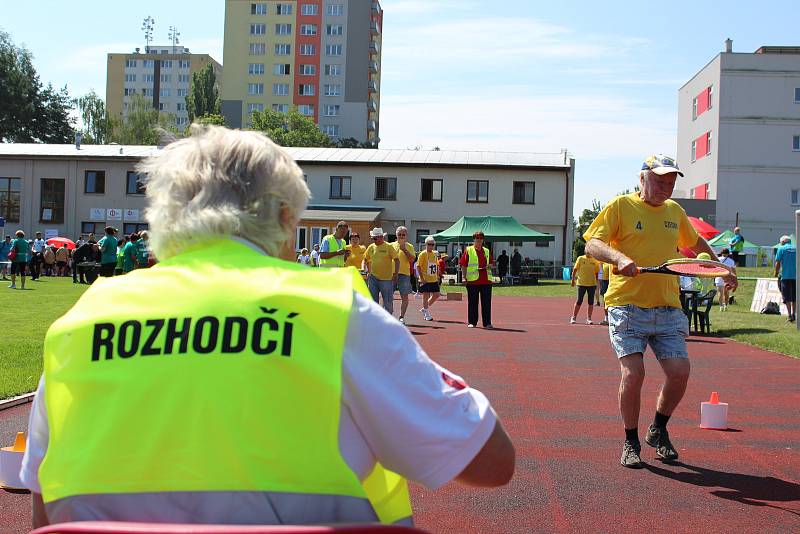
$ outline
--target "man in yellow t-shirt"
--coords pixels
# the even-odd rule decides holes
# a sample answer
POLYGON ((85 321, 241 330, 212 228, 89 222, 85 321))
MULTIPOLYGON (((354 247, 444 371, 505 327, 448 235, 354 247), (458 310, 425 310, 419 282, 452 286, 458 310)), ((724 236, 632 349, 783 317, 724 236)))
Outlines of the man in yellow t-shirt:
MULTIPOLYGON (((624 467, 642 468, 638 430, 641 389, 645 375, 643 354, 647 346, 651 347, 665 374, 666 379, 657 401, 655 419, 648 429, 645 441, 656 449, 656 454, 665 461, 678 459, 678 453, 670 441, 666 424, 685 393, 690 370, 685 338, 688 334, 688 321, 680 307, 678 277, 658 274, 638 276, 638 266, 657 266, 667 260, 678 257, 677 247, 688 247, 697 253, 705 252, 717 259, 712 249, 693 229, 682 207, 670 199, 678 176, 683 176, 673 158, 659 154, 646 158, 639 176, 640 192, 615 197, 604 208, 585 233, 586 251, 597 259, 613 266, 609 288, 605 296, 605 303, 608 309, 610 338, 620 363, 622 377, 619 392, 619 402, 626 435, 620 462, 624 467)), ((738 284, 734 274, 725 278, 734 287, 738 284)))
POLYGON ((583 301, 584 295, 588 294, 588 311, 586 324, 591 325, 595 294, 597 283, 597 275, 599 268, 599 263, 588 254, 578 256, 572 272, 571 286, 578 288, 578 293, 570 323, 574 325, 577 321, 577 316, 583 301))
POLYGON ((379 297, 383 298, 383 308, 392 315, 393 311, 393 299, 394 287, 398 278, 399 262, 395 248, 385 241, 385 234, 382 228, 375 228, 370 232, 370 236, 373 241, 366 250, 364 260, 365 269, 368 273, 367 280, 367 285, 374 301, 379 304, 379 297))
POLYGON ((607 263, 601 263, 598 273, 598 288, 599 296, 597 299, 598 304, 600 304, 601 298, 604 311, 604 320, 599 324, 604 325, 608 325, 608 314, 607 307, 605 303, 605 295, 608 290, 612 266, 607 263))
POLYGON ((416 258, 416 254, 413 245, 408 242, 408 229, 404 226, 399 226, 395 233, 397 241, 391 244, 395 251, 399 262, 398 278, 395 285, 401 296, 401 308, 399 320, 403 324, 405 320, 405 316, 409 303, 409 296, 413 291, 413 286, 411 280, 411 274, 412 266, 416 258))
POLYGON ((350 236, 350 243, 344 248, 350 253, 345 261, 345 266, 350 266, 355 268, 360 271, 364 270, 363 262, 366 250, 365 246, 361 244, 359 234, 351 231, 350 236))
POLYGON ((420 251, 416 264, 416 271, 419 281, 419 289, 422 294, 423 303, 423 307, 420 311, 425 321, 433 321, 429 309, 440 296, 438 254, 435 248, 435 240, 432 236, 428 236, 425 240, 425 250, 420 251))

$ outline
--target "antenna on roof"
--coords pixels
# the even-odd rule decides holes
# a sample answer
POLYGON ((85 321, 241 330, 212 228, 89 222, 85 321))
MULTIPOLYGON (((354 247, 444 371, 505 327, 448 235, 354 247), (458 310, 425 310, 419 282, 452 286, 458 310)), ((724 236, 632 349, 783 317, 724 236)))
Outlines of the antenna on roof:
POLYGON ((179 43, 180 32, 176 26, 170 26, 168 36, 172 44, 172 53, 175 54, 176 52, 176 47, 179 43))
POLYGON ((155 26, 155 21, 152 17, 148 15, 143 21, 141 30, 144 32, 146 43, 145 49, 145 53, 150 53, 150 44, 152 41, 154 28, 155 26))

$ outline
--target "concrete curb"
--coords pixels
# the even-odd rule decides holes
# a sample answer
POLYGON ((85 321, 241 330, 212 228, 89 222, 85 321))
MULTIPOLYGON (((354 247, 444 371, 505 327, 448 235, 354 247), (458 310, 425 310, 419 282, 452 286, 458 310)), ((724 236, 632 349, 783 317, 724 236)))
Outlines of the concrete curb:
POLYGON ((22 395, 3 400, 0 400, 0 411, 18 406, 23 404, 32 402, 35 393, 30 393, 22 395))

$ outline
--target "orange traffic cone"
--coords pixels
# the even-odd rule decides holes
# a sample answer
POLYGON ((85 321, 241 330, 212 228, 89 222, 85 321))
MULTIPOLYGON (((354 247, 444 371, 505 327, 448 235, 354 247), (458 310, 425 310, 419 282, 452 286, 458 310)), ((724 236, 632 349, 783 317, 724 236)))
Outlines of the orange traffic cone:
POLYGON ((728 403, 723 403, 719 402, 719 396, 717 392, 712 392, 709 401, 701 403, 701 418, 700 427, 706 429, 725 430, 727 427, 728 403))
POLYGON ((712 391, 710 398, 709 403, 714 405, 719 404, 719 399, 718 392, 714 391, 713 393, 712 391))
POLYGON ((25 433, 18 431, 13 446, 0 448, 0 487, 10 489, 24 489, 23 485, 19 477, 22 461, 26 447, 25 433))

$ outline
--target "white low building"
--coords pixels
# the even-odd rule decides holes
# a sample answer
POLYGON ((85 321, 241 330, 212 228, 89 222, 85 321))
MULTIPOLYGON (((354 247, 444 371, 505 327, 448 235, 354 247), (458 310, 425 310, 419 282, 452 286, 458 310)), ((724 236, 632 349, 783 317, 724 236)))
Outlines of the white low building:
MULTIPOLYGON (((410 238, 419 245, 426 236, 446 229, 462 216, 510 215, 529 228, 554 235, 554 243, 494 243, 496 253, 518 246, 523 257, 561 264, 571 262, 573 196, 575 162, 566 151, 554 154, 306 148, 287 148, 303 170, 312 194, 309 209, 304 213, 297 229, 297 248, 313 246, 343 218, 365 238, 371 226, 382 226, 391 236, 398 225, 408 226, 410 238)), ((90 146, 31 144, 0 144, 0 216, 6 219, 5 231, 22 230, 77 238, 81 233, 100 232, 105 225, 112 225, 127 233, 147 228, 143 216, 146 200, 135 167, 143 157, 158 153, 158 147, 108 145, 90 146)))

